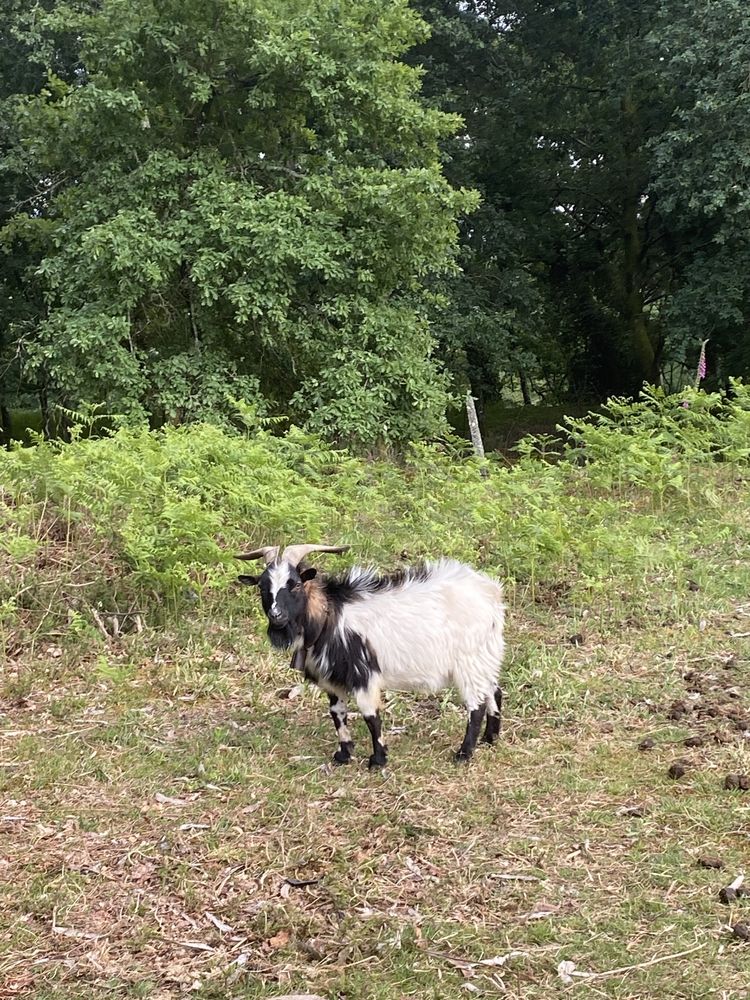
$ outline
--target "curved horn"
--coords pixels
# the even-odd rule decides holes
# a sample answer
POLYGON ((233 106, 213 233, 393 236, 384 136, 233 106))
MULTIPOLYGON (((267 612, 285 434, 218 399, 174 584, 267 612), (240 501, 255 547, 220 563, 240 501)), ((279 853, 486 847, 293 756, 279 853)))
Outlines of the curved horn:
POLYGON ((299 544, 286 547, 283 553, 283 560, 288 562, 295 567, 311 552, 318 552, 341 553, 346 551, 351 547, 347 545, 341 546, 335 546, 311 544, 299 544))
POLYGON ((270 547, 262 547, 247 553, 239 554, 234 557, 240 560, 253 560, 263 558, 267 567, 276 561, 279 551, 279 546, 272 546, 270 547))

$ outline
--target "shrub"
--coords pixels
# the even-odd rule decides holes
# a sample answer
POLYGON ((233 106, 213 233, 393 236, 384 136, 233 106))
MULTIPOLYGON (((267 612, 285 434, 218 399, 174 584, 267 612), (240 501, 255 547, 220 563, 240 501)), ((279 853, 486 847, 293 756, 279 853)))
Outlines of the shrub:
POLYGON ((0 479, 4 503, 0 504, 0 622, 7 631, 43 632, 46 628, 77 628, 90 607, 104 611, 148 608, 151 619, 168 617, 188 605, 224 600, 237 568, 231 555, 243 546, 299 540, 349 542, 357 559, 383 564, 443 554, 468 560, 519 586, 535 589, 540 580, 564 580, 574 587, 602 587, 615 572, 620 579, 678 566, 683 558, 681 545, 664 526, 667 508, 672 526, 683 520, 686 531, 697 532, 750 455, 750 392, 735 382, 732 397, 690 391, 676 399, 651 390, 636 404, 613 399, 600 417, 567 420, 568 438, 561 455, 551 458, 546 443, 532 438, 521 443, 519 461, 509 467, 490 461, 485 479, 456 441, 414 446, 400 463, 363 460, 292 427, 283 437, 258 428, 241 435, 209 424, 181 428, 123 429, 101 439, 76 439, 67 444, 45 442, 0 453, 0 479))

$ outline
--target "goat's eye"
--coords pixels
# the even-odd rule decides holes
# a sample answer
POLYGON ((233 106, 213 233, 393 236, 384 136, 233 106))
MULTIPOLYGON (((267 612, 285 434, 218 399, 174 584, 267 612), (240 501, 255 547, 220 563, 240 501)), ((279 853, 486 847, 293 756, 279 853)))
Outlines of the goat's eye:
POLYGON ((290 581, 287 586, 290 591, 293 591, 299 588, 299 581, 290 581))

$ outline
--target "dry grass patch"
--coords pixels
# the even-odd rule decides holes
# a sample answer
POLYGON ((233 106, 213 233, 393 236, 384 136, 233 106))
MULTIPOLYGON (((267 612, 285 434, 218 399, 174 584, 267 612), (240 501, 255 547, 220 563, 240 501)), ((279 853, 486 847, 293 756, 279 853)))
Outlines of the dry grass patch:
POLYGON ((131 637, 105 647, 87 663, 18 662, 17 669, 34 678, 25 697, 3 703, 0 873, 3 887, 0 976, 5 997, 158 996, 263 997, 297 989, 332 997, 558 996, 582 991, 601 996, 744 996, 750 979, 747 946, 734 941, 728 928, 750 910, 750 901, 721 905, 717 893, 746 863, 749 798, 721 787, 725 772, 750 770, 744 734, 735 727, 725 741, 684 748, 684 738, 732 722, 705 710, 747 707, 747 644, 731 636, 750 620, 746 603, 695 608, 696 623, 605 625, 563 604, 515 611, 511 625, 510 696, 504 739, 496 749, 483 748, 469 769, 455 769, 448 756, 463 727, 462 711, 454 702, 395 696, 386 710, 393 763, 385 775, 367 773, 364 728, 357 726, 362 758, 343 770, 326 763, 335 745, 324 701, 313 690, 291 691, 288 671, 256 643, 217 627, 210 655, 185 634, 166 649, 163 636, 131 637), (727 867, 719 872, 696 867, 700 854, 719 855, 727 867), (690 759, 685 777, 673 782, 666 771, 676 757, 690 759), (687 698, 691 710, 677 720, 668 718, 674 701, 687 698), (221 677, 221 684, 196 683, 206 671, 221 677), (656 743, 648 752, 637 748, 646 736, 656 743), (726 696, 725 675, 740 694, 726 696))

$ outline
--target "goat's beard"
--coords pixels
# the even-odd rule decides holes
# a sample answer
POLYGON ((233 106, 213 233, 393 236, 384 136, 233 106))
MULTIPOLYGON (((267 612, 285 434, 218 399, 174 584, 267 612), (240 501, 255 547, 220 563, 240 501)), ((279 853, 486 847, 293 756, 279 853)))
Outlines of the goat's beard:
POLYGON ((281 627, 273 627, 269 625, 268 634, 271 643, 274 648, 281 649, 289 649, 294 645, 300 637, 300 630, 296 628, 294 624, 290 622, 281 627))

